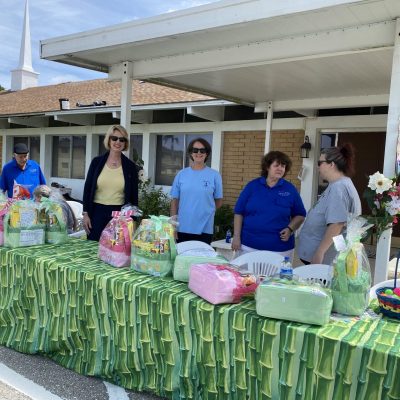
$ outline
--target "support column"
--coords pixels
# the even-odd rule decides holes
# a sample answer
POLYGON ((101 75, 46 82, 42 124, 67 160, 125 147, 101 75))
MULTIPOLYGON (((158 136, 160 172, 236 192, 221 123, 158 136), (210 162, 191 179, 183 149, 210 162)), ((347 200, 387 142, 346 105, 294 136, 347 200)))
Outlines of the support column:
MULTIPOLYGON (((394 42, 394 49, 392 65, 392 71, 390 88, 389 105, 387 124, 384 163, 383 172, 385 176, 390 178, 394 176, 395 172, 396 156, 397 143, 399 132, 400 102, 400 19, 397 18, 394 42)), ((387 229, 381 236, 377 245, 375 270, 374 279, 374 283, 378 283, 387 279, 388 269, 388 264, 390 253, 392 229, 387 229)))
POLYGON ((132 84, 133 66, 132 62, 125 61, 123 63, 121 85, 121 111, 120 124, 126 128, 128 134, 130 134, 131 118, 132 93, 132 84))
POLYGON ((272 128, 273 110, 273 106, 272 101, 268 101, 270 102, 267 102, 267 111, 266 128, 265 143, 264 154, 268 153, 270 151, 271 137, 272 128))
POLYGON ((221 129, 221 125, 220 123, 216 123, 214 129, 213 129, 212 152, 212 156, 211 167, 216 170, 220 172, 221 172, 223 153, 222 155, 223 134, 221 129))
POLYGON ((319 148, 320 144, 317 135, 316 118, 304 118, 304 135, 309 137, 309 140, 311 144, 310 158, 306 158, 302 159, 303 164, 302 165, 301 184, 300 195, 303 201, 306 210, 309 210, 313 205, 316 198, 316 191, 317 181, 315 178, 317 171, 315 165, 320 153, 319 148))

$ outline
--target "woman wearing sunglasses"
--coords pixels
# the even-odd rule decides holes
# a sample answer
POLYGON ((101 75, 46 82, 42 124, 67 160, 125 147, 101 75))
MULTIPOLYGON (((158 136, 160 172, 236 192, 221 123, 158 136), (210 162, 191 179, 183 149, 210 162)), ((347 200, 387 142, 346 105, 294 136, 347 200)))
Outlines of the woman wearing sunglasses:
POLYGON ((306 213, 304 206, 296 187, 284 178, 291 168, 292 162, 286 154, 279 151, 271 151, 262 158, 261 169, 261 177, 254 179, 247 184, 240 194, 234 209, 234 236, 232 240, 232 250, 244 253, 257 250, 265 250, 275 252, 292 258, 295 245, 294 233, 300 226, 304 220, 306 213))
POLYGON ((220 173, 206 166, 206 162, 211 152, 211 146, 204 138, 198 138, 191 141, 187 150, 191 160, 191 166, 180 171, 175 178, 171 190, 171 216, 178 215, 178 224, 177 241, 180 242, 191 240, 198 240, 210 244, 213 236, 214 217, 216 209, 222 205, 222 179, 220 173))
POLYGON ((88 239, 98 241, 103 230, 112 217, 112 211, 120 210, 123 205, 129 203, 136 206, 138 205, 138 175, 139 167, 125 156, 122 152, 128 150, 129 144, 129 136, 125 128, 119 125, 112 125, 107 132, 104 141, 104 146, 108 151, 103 155, 94 158, 91 162, 85 182, 83 198, 83 220, 84 228, 88 235, 88 239))
POLYGON ((322 150, 318 163, 320 177, 328 182, 328 186, 319 198, 317 202, 309 212, 299 236, 297 253, 299 257, 304 264, 318 264, 322 263, 331 265, 336 253, 333 243, 333 237, 342 233, 348 218, 350 214, 357 215, 361 215, 361 204, 359 196, 355 187, 349 176, 352 176, 354 172, 354 162, 355 158, 353 145, 349 144, 345 144, 341 147, 333 147, 322 150))

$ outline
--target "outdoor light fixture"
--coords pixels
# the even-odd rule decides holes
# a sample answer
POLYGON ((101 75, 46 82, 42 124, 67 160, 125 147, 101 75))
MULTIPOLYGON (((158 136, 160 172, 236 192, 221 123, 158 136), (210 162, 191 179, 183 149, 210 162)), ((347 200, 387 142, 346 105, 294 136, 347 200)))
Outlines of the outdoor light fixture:
POLYGON ((307 136, 305 136, 304 143, 300 146, 301 154, 301 158, 309 158, 309 153, 311 149, 311 144, 309 141, 309 137, 307 136))

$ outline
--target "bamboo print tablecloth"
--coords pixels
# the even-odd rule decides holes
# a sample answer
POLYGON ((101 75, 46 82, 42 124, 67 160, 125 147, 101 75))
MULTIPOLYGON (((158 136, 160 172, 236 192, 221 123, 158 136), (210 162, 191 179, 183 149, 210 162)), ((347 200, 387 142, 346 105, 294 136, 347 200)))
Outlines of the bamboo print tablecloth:
POLYGON ((71 240, 68 244, 14 249, 0 248, 1 277, 0 298, 0 343, 25 353, 44 353, 60 364, 82 374, 99 376, 130 389, 150 391, 173 399, 321 399, 400 399, 400 324, 389 319, 336 321, 321 328, 263 318, 256 315, 254 301, 248 300, 238 305, 213 306, 188 291, 186 284, 167 278, 160 279, 108 266, 97 259, 97 243, 75 240, 71 240))

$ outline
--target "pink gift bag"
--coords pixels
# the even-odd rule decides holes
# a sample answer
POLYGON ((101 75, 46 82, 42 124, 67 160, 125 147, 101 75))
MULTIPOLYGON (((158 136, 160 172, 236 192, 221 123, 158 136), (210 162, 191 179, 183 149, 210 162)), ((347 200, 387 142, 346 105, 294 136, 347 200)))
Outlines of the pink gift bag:
POLYGON ((4 217, 8 211, 11 203, 11 200, 4 202, 0 202, 0 246, 3 246, 4 244, 4 217))
POLYGON ((195 264, 191 266, 189 273, 189 289, 196 294, 209 302, 213 304, 233 303, 237 303, 241 301, 242 297, 254 293, 258 285, 255 276, 250 274, 242 274, 232 267, 228 265, 222 265, 207 263, 202 264, 195 264))
POLYGON ((131 248, 131 243, 134 226, 134 222, 131 217, 134 211, 128 210, 126 211, 113 211, 112 215, 113 217, 102 232, 99 242, 99 248, 98 255, 101 260, 115 267, 126 267, 130 266, 131 248))

